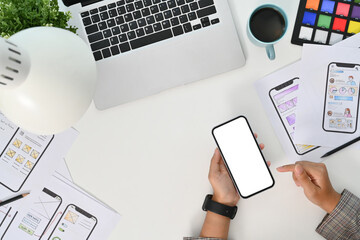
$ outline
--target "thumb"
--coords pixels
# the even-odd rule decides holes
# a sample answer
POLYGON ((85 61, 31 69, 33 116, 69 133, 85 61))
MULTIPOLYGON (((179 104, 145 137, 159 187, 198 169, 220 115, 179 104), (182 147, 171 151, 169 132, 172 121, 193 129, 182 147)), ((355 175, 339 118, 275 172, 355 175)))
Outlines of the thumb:
POLYGON ((294 173, 298 183, 299 183, 304 190, 305 192, 309 192, 314 190, 314 185, 311 181, 304 168, 300 164, 296 164, 295 166, 294 173))

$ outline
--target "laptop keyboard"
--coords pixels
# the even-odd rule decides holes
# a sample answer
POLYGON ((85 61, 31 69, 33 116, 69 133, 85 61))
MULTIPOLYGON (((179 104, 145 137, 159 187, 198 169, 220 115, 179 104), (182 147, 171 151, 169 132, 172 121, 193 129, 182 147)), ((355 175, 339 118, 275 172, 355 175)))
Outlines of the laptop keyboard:
POLYGON ((151 44, 187 33, 219 23, 219 18, 211 18, 211 16, 217 12, 213 0, 122 0, 87 11, 81 13, 82 18, 90 45, 95 59, 97 61, 142 47, 151 44))

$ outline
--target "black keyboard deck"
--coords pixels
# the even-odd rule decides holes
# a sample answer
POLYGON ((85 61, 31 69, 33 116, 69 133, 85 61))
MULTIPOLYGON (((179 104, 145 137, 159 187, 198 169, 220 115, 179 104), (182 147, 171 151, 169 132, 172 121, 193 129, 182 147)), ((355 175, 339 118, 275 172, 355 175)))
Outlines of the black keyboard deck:
POLYGON ((164 40, 219 23, 219 18, 210 19, 209 16, 217 12, 213 0, 121 0, 116 2, 86 11, 81 13, 81 15, 94 57, 96 61, 113 56, 164 40), (192 20, 200 19, 197 24, 193 24, 192 20))

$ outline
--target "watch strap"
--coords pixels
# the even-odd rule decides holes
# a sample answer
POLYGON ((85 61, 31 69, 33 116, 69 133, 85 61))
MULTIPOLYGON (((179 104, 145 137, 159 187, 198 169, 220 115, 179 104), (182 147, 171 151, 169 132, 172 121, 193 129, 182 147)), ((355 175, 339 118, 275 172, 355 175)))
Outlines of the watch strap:
POLYGON ((205 199, 202 208, 205 211, 210 211, 223 216, 228 217, 233 220, 235 216, 237 211, 237 206, 232 207, 216 202, 212 200, 213 195, 209 194, 208 194, 205 199))

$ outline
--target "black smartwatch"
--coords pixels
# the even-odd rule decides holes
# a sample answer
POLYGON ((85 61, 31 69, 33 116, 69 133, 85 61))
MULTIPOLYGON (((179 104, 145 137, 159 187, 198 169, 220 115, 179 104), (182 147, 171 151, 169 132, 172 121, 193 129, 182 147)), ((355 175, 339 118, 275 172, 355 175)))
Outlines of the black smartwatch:
POLYGON ((216 202, 212 200, 213 195, 209 194, 208 194, 205 199, 202 208, 205 211, 210 211, 229 218, 233 220, 237 212, 237 206, 232 207, 216 202))

